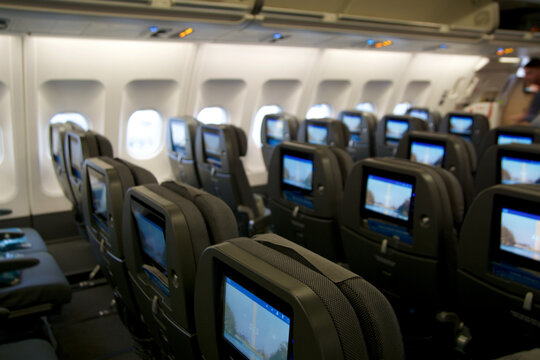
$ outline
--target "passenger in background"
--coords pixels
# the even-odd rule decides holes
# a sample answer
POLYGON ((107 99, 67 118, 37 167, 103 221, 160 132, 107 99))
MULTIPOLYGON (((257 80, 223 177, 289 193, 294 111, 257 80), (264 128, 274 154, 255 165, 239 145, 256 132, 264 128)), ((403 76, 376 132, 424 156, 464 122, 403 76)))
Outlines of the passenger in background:
MULTIPOLYGON (((512 117, 512 121, 516 123, 528 123, 534 126, 540 127, 540 120, 538 117, 540 114, 540 91, 537 91, 530 104, 528 111, 525 113, 517 115, 512 117)), ((540 58, 533 58, 524 66, 525 73, 524 82, 524 86, 527 87, 534 85, 540 87, 540 58)))

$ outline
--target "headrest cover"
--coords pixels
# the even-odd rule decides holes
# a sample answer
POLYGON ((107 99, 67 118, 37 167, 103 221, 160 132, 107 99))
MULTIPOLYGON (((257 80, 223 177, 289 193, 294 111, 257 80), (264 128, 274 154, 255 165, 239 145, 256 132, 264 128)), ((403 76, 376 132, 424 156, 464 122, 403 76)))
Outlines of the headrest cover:
POLYGON ((245 156, 247 152, 247 137, 245 133, 241 128, 236 126, 232 126, 236 135, 237 142, 238 146, 239 156, 245 156))

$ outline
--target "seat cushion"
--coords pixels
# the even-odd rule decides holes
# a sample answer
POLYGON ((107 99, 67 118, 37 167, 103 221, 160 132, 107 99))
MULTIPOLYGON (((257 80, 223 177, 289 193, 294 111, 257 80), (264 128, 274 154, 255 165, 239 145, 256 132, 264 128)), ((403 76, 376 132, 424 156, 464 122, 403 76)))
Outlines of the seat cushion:
POLYGON ((56 305, 60 305, 69 302, 71 298, 71 289, 67 280, 52 256, 50 254, 42 252, 26 253, 25 256, 35 258, 39 260, 39 264, 33 267, 22 270, 21 275, 21 281, 19 284, 0 288, 0 307, 4 307, 11 311, 38 305, 50 303, 56 305))
MULTIPOLYGON (((20 253, 35 252, 47 252, 47 247, 44 241, 40 235, 37 231, 31 228, 20 228, 24 233, 27 240, 30 245, 30 247, 19 249, 9 249, 5 251, 20 253)), ((2 230, 7 230, 6 228, 2 230)))
POLYGON ((57 357, 53 348, 50 343, 40 339, 31 339, 18 342, 0 345, 0 359, 5 360, 56 360, 57 357))

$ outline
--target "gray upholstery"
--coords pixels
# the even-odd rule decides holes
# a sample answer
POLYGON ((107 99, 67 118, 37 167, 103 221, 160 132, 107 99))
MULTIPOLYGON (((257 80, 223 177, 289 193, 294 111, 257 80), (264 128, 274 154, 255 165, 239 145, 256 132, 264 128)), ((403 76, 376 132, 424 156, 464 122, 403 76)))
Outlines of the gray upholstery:
POLYGON ((39 260, 39 264, 21 271, 21 282, 16 285, 0 288, 0 306, 6 308, 11 311, 18 310, 29 307, 42 304, 51 304, 57 306, 69 302, 71 298, 71 288, 68 282, 52 256, 47 253, 28 253, 24 256, 35 258, 39 260))
POLYGON ((5 360, 56 360, 57 357, 51 344, 44 340, 38 339, 30 339, 17 342, 0 345, 0 359, 5 360))

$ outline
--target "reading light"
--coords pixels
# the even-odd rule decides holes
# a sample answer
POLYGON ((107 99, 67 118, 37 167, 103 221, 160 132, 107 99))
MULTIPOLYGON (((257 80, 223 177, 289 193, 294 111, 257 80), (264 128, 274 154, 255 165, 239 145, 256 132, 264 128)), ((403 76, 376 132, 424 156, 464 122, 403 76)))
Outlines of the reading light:
POLYGON ((440 45, 440 49, 447 49, 447 45, 443 43, 443 44, 440 45))
POLYGON ((178 36, 181 38, 183 38, 193 33, 193 29, 192 28, 188 28, 184 30, 185 31, 180 32, 178 36))
POLYGON ((282 40, 284 38, 282 34, 280 33, 274 33, 273 35, 273 39, 276 40, 282 40))
POLYGON ((155 33, 159 31, 159 27, 157 26, 151 26, 149 29, 149 30, 151 33, 155 33))
POLYGON ((369 39, 366 41, 367 45, 371 46, 375 44, 375 41, 373 39, 369 39))

